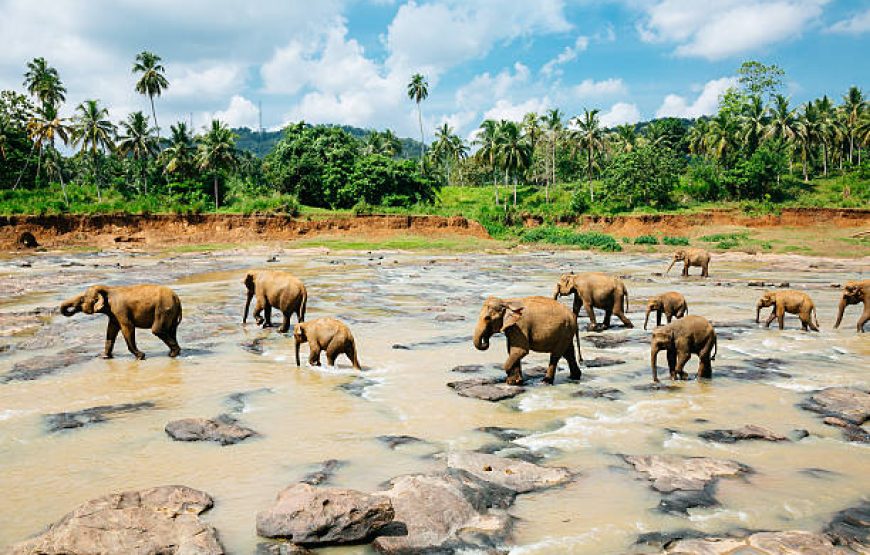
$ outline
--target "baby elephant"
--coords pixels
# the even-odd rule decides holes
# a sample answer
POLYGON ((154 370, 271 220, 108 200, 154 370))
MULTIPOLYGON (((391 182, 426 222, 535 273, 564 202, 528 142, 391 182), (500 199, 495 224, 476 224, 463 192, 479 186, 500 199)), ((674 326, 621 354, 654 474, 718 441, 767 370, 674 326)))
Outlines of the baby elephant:
POLYGON ((345 324, 334 318, 325 317, 294 325, 294 334, 296 364, 300 367, 300 348, 303 343, 310 343, 309 365, 320 366, 320 354, 322 350, 326 350, 327 362, 330 366, 334 366, 336 358, 341 354, 345 354, 350 360, 354 369, 361 370, 357 356, 354 338, 349 329, 345 324))
POLYGON ((870 280, 864 280, 862 281, 851 281, 846 283, 843 288, 843 294, 838 307, 838 314, 834 328, 838 328, 842 320, 845 308, 848 305, 863 303, 864 307, 863 312, 857 322, 857 329, 858 333, 863 333, 864 324, 870 319, 870 280))
POLYGON ((665 326, 657 328, 652 332, 651 345, 651 363, 654 382, 658 382, 656 358, 660 350, 666 350, 668 363, 671 379, 686 379, 687 375, 684 368, 691 355, 695 354, 699 357, 698 378, 712 378, 711 360, 715 360, 715 355, 717 351, 717 341, 715 332, 709 321, 702 317, 690 315, 665 326))
POLYGON ((247 291, 247 296, 242 323, 246 323, 249 309, 252 298, 256 295, 256 303, 253 315, 257 324, 262 324, 264 328, 272 327, 271 316, 271 308, 277 308, 283 315, 283 320, 279 332, 284 334, 289 330, 291 317, 295 312, 298 322, 304 322, 307 302, 307 292, 302 282, 290 273, 280 271, 267 270, 258 272, 252 271, 247 273, 243 281, 247 291), (265 315, 261 316, 262 311, 265 315))
POLYGON ((180 352, 176 332, 182 317, 182 307, 179 297, 170 289, 164 286, 156 285, 108 286, 96 285, 87 289, 84 294, 72 298, 62 303, 60 309, 62 314, 68 317, 80 312, 87 314, 101 313, 109 316, 103 358, 111 358, 114 345, 118 332, 122 333, 130 352, 138 359, 145 359, 145 354, 137 349, 135 338, 135 328, 148 328, 170 348, 169 357, 176 357, 180 352))
POLYGON ((803 292, 791 290, 766 292, 757 302, 756 323, 758 323, 761 309, 767 307, 773 306, 771 313, 764 326, 769 327, 774 319, 778 319, 780 330, 784 329, 784 316, 786 312, 798 315, 801 321, 803 330, 819 331, 816 310, 813 302, 809 295, 803 292))
POLYGON ((648 302, 644 326, 644 330, 647 330, 647 325, 651 311, 656 310, 656 325, 661 327, 661 318, 663 312, 669 325, 673 318, 681 318, 688 313, 687 303, 683 295, 677 292, 670 291, 651 298, 648 302))
POLYGON ((674 252, 673 259, 666 272, 666 275, 677 261, 684 261, 682 276, 689 276, 689 268, 693 266, 701 267, 701 277, 708 277, 708 268, 711 256, 706 250, 697 248, 691 248, 687 249, 679 249, 674 252))

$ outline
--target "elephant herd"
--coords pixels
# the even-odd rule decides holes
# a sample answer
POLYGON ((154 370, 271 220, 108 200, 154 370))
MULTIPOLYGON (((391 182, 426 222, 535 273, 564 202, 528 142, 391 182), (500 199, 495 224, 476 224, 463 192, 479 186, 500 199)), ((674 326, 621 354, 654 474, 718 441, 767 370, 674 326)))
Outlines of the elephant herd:
MULTIPOLYGON (((578 320, 581 309, 585 308, 589 321, 586 330, 599 331, 610 327, 611 317, 616 315, 627 329, 635 327, 627 316, 629 293, 622 279, 597 272, 562 274, 551 297, 536 296, 508 299, 489 297, 484 301, 473 335, 473 345, 479 350, 487 350, 492 336, 500 332, 506 336, 508 357, 503 366, 508 384, 523 384, 521 361, 530 352, 548 353, 550 357, 544 383, 553 384, 558 363, 563 357, 569 366, 570 380, 580 379, 582 374, 578 361, 582 361, 578 320), (572 311, 557 299, 574 294, 572 311), (597 322, 594 309, 605 310, 603 323, 597 322)), ((122 334, 129 350, 139 360, 146 355, 136 347, 135 328, 149 329, 169 347, 169 357, 176 357, 181 350, 177 340, 177 329, 182 320, 182 306, 178 295, 166 286, 157 285, 106 286, 94 284, 81 294, 62 302, 60 310, 65 317, 81 312, 88 314, 105 314, 108 318, 103 358, 111 358, 118 332, 122 334)), ((242 281, 247 291, 242 323, 247 321, 251 300, 256 297, 253 315, 255 322, 265 328, 272 327, 271 312, 274 307, 284 315, 279 332, 288 333, 292 315, 298 320, 293 329, 296 364, 300 366, 300 346, 309 343, 309 364, 319 366, 321 352, 325 350, 328 364, 333 366, 339 354, 347 356, 355 369, 360 370, 355 339, 347 325, 335 318, 323 317, 305 322, 308 294, 302 281, 285 271, 250 271, 242 281)), ((686 299, 679 292, 671 291, 648 299, 644 330, 652 312, 656 312, 656 326, 650 340, 652 377, 657 383, 657 354, 666 351, 671 379, 686 379, 685 365, 693 354, 699 357, 698 378, 712 378, 711 361, 715 359, 717 348, 716 332, 710 322, 701 316, 689 315, 686 299), (667 325, 661 326, 661 314, 666 316, 667 325)), ((756 323, 763 308, 772 307, 766 326, 776 319, 783 330, 785 312, 798 315, 804 331, 819 331, 814 302, 807 293, 791 290, 766 292, 757 302, 756 323)), ((859 334, 870 317, 870 280, 846 282, 834 327, 838 329, 847 305, 863 303, 864 309, 856 324, 859 334)), ((683 276, 692 265, 701 267, 703 276, 707 277, 710 255, 701 249, 685 249, 676 252, 668 270, 678 261, 684 261, 683 276)))

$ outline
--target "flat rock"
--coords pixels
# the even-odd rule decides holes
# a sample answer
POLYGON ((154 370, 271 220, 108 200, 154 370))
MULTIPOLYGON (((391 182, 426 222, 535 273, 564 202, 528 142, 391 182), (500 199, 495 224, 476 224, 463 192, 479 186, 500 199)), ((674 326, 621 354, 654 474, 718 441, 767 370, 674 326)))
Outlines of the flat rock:
POLYGON ((445 314, 438 314, 435 318, 436 321, 441 322, 446 322, 465 321, 466 317, 459 314, 447 313, 445 314))
POLYGON ((438 347, 455 344, 468 343, 472 341, 472 336, 456 336, 454 337, 444 337, 405 344, 393 344, 391 348, 398 350, 412 350, 422 348, 427 348, 438 347))
POLYGON ((250 404, 250 398, 259 396, 264 394, 273 393, 272 389, 264 387, 252 390, 234 393, 227 396, 224 403, 228 408, 229 412, 236 413, 241 413, 246 412, 250 404))
POLYGON ((347 393, 356 397, 363 398, 368 389, 378 384, 379 382, 359 376, 348 382, 338 385, 337 388, 347 393))
POLYGON ((465 451, 456 451, 449 454, 447 460, 448 468, 454 468, 464 470, 483 480, 494 483, 520 493, 524 493, 556 486, 568 482, 571 478, 571 474, 566 468, 547 467, 520 460, 501 457, 496 455, 465 451))
POLYGON ((808 399, 799 405, 802 408, 827 416, 837 417, 859 426, 870 418, 870 393, 856 388, 836 387, 827 389, 810 395, 808 399))
POLYGON ((395 521, 383 530, 372 545, 377 552, 390 554, 423 553, 491 552, 509 536, 512 518, 503 510, 513 502, 516 492, 479 478, 462 470, 450 469, 442 472, 397 477, 389 482, 388 489, 380 494, 391 501, 395 510, 395 521))
POLYGON ((525 388, 521 386, 514 386, 501 382, 496 381, 494 378, 473 378, 471 379, 447 383, 447 386, 455 390, 458 395, 493 402, 501 401, 502 400, 512 398, 524 392, 525 388))
POLYGON ((504 442, 511 442, 529 435, 533 432, 522 430, 493 426, 477 427, 477 431, 491 435, 504 442))
POLYGON ((865 501, 859 505, 846 509, 835 514, 832 520, 826 527, 824 531, 837 545, 844 545, 852 547, 857 551, 862 552, 870 551, 870 514, 870 501, 865 501))
POLYGON ((13 381, 27 381, 39 379, 59 372, 71 366, 95 359, 95 355, 81 352, 76 349, 69 349, 53 355, 39 355, 14 364, 11 370, 0 376, 0 383, 5 383, 13 381))
POLYGON ((482 365, 476 364, 472 364, 470 365, 462 365, 456 366, 450 370, 451 372, 462 373, 477 373, 481 372, 486 368, 482 365))
POLYGON ((300 483, 287 487, 278 494, 276 501, 270 508, 257 514, 256 525, 258 534, 265 537, 289 539, 294 543, 306 545, 324 545, 357 542, 370 537, 393 520, 395 512, 390 499, 384 496, 371 495, 351 489, 322 488, 300 483))
POLYGON ((420 443, 424 441, 419 438, 407 435, 384 435, 382 436, 378 436, 376 439, 391 449, 395 449, 399 446, 414 443, 420 443))
POLYGON ((623 392, 618 389, 612 388, 601 388, 587 387, 572 393, 573 397, 593 398, 597 399, 600 398, 607 399, 612 401, 617 400, 622 397, 623 392))
POLYGON ((586 341, 592 344, 596 349, 611 349, 629 343, 640 343, 641 339, 625 335, 605 334, 596 333, 592 334, 587 334, 582 338, 586 341))
POLYGON ((236 444, 250 437, 258 435, 255 431, 237 424, 235 419, 227 415, 222 415, 213 419, 199 418, 187 418, 169 422, 165 427, 166 433, 173 439, 177 441, 213 441, 225 445, 236 444))
POLYGON ((618 365, 625 364, 625 360, 613 358, 605 357, 597 357, 593 359, 584 360, 584 366, 591 368, 602 367, 606 367, 618 365))
POLYGON ((212 507, 214 501, 206 493, 183 486, 165 486, 107 495, 87 502, 79 506, 37 536, 14 546, 9 551, 9 555, 56 554, 165 554, 218 555, 224 553, 215 529, 201 520, 198 515, 212 507))
POLYGON ((850 550, 835 546, 827 536, 805 531, 787 531, 783 532, 758 532, 743 538, 715 537, 677 540, 668 544, 663 552, 669 554, 716 555, 747 554, 760 555, 836 555, 840 554, 844 555, 854 553, 850 550))
POLYGON ((289 542, 273 541, 275 542, 262 542, 257 544, 255 555, 312 555, 314 552, 302 546, 289 542))
POLYGON ((115 405, 105 405, 92 407, 78 411, 50 414, 45 416, 48 432, 57 432, 63 430, 83 427, 98 423, 105 422, 114 416, 154 408, 155 404, 151 402, 140 402, 136 403, 127 403, 115 405))
POLYGON ((693 490, 701 490, 710 483, 721 477, 733 477, 749 471, 748 467, 740 463, 729 460, 704 457, 684 457, 673 455, 657 455, 637 456, 627 455, 622 458, 638 472, 645 474, 652 483, 651 487, 659 492, 668 493, 678 490, 686 491, 693 490))
POLYGON ((751 440, 759 440, 775 442, 788 440, 785 436, 779 435, 766 428, 754 425, 746 425, 736 429, 716 429, 702 432, 697 435, 703 439, 710 441, 721 443, 734 443, 738 441, 751 440))
POLYGON ((316 468, 304 476, 299 482, 313 486, 318 486, 330 481, 336 473, 336 471, 346 464, 346 462, 335 459, 330 459, 320 463, 316 468))

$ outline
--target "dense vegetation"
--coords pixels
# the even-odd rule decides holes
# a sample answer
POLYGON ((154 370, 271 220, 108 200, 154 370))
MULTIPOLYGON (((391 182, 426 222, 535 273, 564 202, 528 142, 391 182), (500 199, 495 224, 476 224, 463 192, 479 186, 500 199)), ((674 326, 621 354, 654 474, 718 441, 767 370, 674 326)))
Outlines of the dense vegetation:
MULTIPOLYGON (((557 109, 525 116, 520 122, 484 120, 469 144, 446 123, 436 129, 432 144, 398 137, 392 132, 323 125, 291 124, 279 134, 231 129, 216 120, 197 134, 182 121, 160 130, 156 100, 169 87, 159 55, 142 51, 133 63, 134 89, 149 100, 150 114, 134 111, 116 125, 98 100, 87 100, 76 106, 71 117, 64 116, 66 90, 58 72, 42 57, 27 63, 23 91, 0 92, 0 213, 93 212, 182 212, 219 211, 253 213, 352 209, 356 214, 376 211, 462 214, 481 220, 495 235, 514 234, 517 238, 619 249, 619 244, 546 226, 535 232, 521 232, 522 217, 531 215, 551 225, 583 213, 680 210, 727 205, 762 211, 789 205, 867 207, 870 203, 866 150, 870 136, 870 112, 861 90, 852 86, 838 104, 826 96, 795 108, 780 91, 784 76, 778 67, 748 61, 739 68, 739 85, 723 94, 717 114, 695 120, 667 118, 603 129, 597 109, 587 109, 570 119, 557 109)), ((422 139, 422 107, 429 94, 426 78, 414 74, 406 92, 416 106, 422 139)))

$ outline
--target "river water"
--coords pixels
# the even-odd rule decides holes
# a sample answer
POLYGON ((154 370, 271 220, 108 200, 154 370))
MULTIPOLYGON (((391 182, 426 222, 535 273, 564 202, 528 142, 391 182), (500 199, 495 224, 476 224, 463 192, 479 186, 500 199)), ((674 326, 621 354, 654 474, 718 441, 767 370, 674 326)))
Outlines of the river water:
MULTIPOLYGON (((21 365, 49 370, 34 379, 0 379, 0 549, 30 536, 86 500, 111 492, 180 483, 210 493, 216 507, 205 515, 230 553, 251 553, 256 543, 255 514, 270 505, 278 491, 332 458, 342 462, 329 484, 369 491, 395 476, 438 469, 444 463, 434 454, 456 449, 475 449, 494 441, 479 427, 500 426, 528 432, 516 445, 544 457, 542 464, 564 466, 578 474, 570 485, 520 497, 510 511, 516 518, 514 553, 625 553, 641 533, 687 529, 716 533, 736 529, 820 529, 833 513, 870 496, 868 446, 846 442, 839 431, 797 406, 811 391, 830 386, 867 387, 870 335, 858 336, 853 329, 861 307, 850 307, 840 331, 831 330, 840 293, 829 285, 866 276, 867 264, 786 257, 765 260, 713 258, 709 280, 658 275, 668 264, 661 256, 539 252, 451 255, 277 251, 277 262, 266 263, 273 250, 261 250, 167 256, 118 252, 69 254, 45 253, 0 261, 0 376, 22 378, 21 365), (585 369, 581 383, 569 383, 563 361, 554 387, 535 386, 513 399, 495 403, 460 397, 445 383, 467 377, 450 370, 458 365, 483 364, 490 375, 504 359, 503 337, 497 336, 488 352, 476 351, 469 340, 484 296, 550 295, 559 273, 570 270, 609 272, 626 277, 635 329, 614 328, 604 334, 627 341, 599 348, 584 339, 583 357, 625 360, 624 364, 585 369), (246 267, 289 269, 305 281, 309 291, 308 319, 330 315, 347 321, 356 336, 363 378, 341 357, 336 368, 295 367, 291 339, 240 322, 244 299, 241 278, 246 267), (169 360, 165 346, 144 329, 138 332, 139 346, 149 357, 140 363, 131 357, 119 337, 115 360, 98 360, 106 323, 104 316, 21 316, 37 307, 51 307, 95 281, 113 284, 159 282, 172 286, 182 298, 185 316, 179 330, 183 356, 169 360), (720 334, 711 383, 683 382, 674 392, 637 389, 650 382, 648 334, 642 330, 644 298, 669 290, 683 291, 692 313, 710 318, 720 334), (623 463, 619 455, 659 453, 737 459, 755 471, 746 478, 721 480, 716 491, 719 507, 690 510, 687 517, 656 512, 660 496, 623 463), (803 333, 796 318, 787 318, 785 332, 756 326, 754 305, 763 288, 747 285, 752 281, 787 282, 810 293, 817 304, 822 333, 803 333), (228 412, 262 435, 233 446, 173 442, 162 430, 168 421, 185 417, 211 417, 228 412), (79 428, 50 432, 45 415, 140 401, 154 406, 79 428), (721 444, 700 440, 699 431, 759 424, 785 436, 800 428, 811 434, 801 441, 721 444), (619 389, 618 399, 576 397, 572 393, 592 387, 619 389), (391 448, 377 437, 406 434, 422 441, 391 448), (238 404, 228 397, 249 391, 238 404)), ((328 553, 367 553, 367 546, 328 549, 328 553)), ((546 365, 547 355, 531 354, 524 366, 546 365)))

